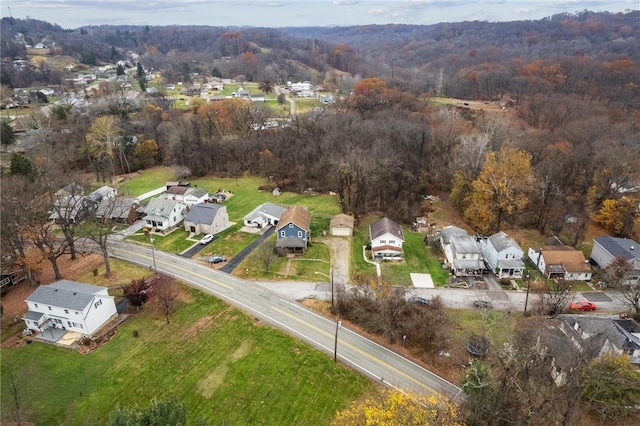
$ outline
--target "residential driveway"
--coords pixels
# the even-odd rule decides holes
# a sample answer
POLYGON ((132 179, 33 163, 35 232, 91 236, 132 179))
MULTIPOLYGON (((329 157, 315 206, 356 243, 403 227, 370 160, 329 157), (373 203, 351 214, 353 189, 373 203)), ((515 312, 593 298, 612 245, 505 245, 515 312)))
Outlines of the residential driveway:
POLYGON ((214 239, 210 242, 206 244, 203 244, 197 243, 182 253, 181 252, 180 256, 188 258, 190 258, 194 256, 218 238, 217 235, 214 235, 214 239))
POLYGON ((270 228, 266 230, 262 236, 253 242, 230 260, 230 261, 220 268, 219 271, 228 273, 232 273, 235 268, 257 247, 267 238, 275 232, 275 226, 271 226, 270 228))
POLYGON ((329 247, 331 263, 333 268, 333 279, 335 284, 346 284, 350 282, 350 270, 349 270, 351 259, 351 243, 352 239, 347 237, 336 237, 331 236, 318 240, 329 247))

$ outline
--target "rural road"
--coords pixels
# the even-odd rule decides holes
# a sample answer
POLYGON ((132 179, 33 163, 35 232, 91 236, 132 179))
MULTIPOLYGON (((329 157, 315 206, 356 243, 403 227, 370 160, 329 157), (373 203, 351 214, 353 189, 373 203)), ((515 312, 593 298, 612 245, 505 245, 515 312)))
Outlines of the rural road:
MULTIPOLYGON (((195 261, 160 251, 155 251, 157 269, 209 294, 213 295, 241 309, 257 318, 298 338, 333 357, 335 347, 338 360, 371 379, 402 390, 424 393, 438 393, 459 402, 465 397, 460 388, 407 359, 344 327, 295 301, 279 294, 258 283, 244 280, 204 266, 195 261)), ((152 254, 149 248, 125 242, 113 242, 111 246, 113 257, 148 267, 152 262, 152 254)))

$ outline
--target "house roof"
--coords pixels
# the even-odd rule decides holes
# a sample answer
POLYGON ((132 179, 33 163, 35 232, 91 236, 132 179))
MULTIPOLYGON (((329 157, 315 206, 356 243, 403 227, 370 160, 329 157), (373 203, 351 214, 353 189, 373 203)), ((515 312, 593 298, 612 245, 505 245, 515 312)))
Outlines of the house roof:
POLYGON ((282 215, 288 208, 269 202, 267 202, 257 207, 251 212, 245 216, 244 220, 251 220, 260 217, 264 214, 279 219, 282 215))
POLYGON ((440 235, 440 236, 445 244, 449 244, 452 236, 461 235, 468 236, 468 232, 463 229, 453 226, 448 226, 439 231, 440 235))
POLYGON ((167 189, 167 193, 173 195, 183 195, 191 188, 184 186, 179 186, 175 185, 177 186, 171 186, 167 189))
POLYGON ((86 197, 82 195, 60 195, 54 203, 54 208, 49 217, 51 219, 72 219, 76 217, 79 212, 84 206, 84 201, 86 197))
POLYGON ((177 204, 181 204, 174 200, 169 200, 161 198, 152 198, 144 208, 144 212, 150 216, 155 216, 164 218, 168 218, 174 208, 177 204))
POLYGON ((547 246, 542 248, 542 255, 546 265, 562 265, 567 272, 591 272, 590 266, 586 263, 586 259, 581 251, 576 250, 569 246, 547 246))
POLYGON ((204 189, 200 188, 190 188, 192 189, 185 194, 185 195, 189 195, 199 199, 208 196, 208 191, 204 189))
POLYGON ((343 227, 349 228, 353 230, 355 221, 354 217, 344 214, 339 214, 332 217, 330 221, 330 228, 343 227))
POLYGON ((185 218, 185 222, 191 222, 197 224, 206 224, 211 225, 213 222, 216 216, 221 209, 226 209, 226 206, 222 206, 218 204, 204 203, 200 203, 192 206, 188 212, 185 218))
POLYGON ((385 217, 380 220, 370 225, 370 235, 371 241, 387 233, 391 234, 395 237, 402 241, 404 241, 402 226, 386 217, 385 217))
POLYGON ((90 194, 91 195, 98 195, 101 197, 106 197, 110 195, 116 191, 115 189, 109 186, 105 185, 97 189, 90 194))
POLYGON ((311 214, 304 208, 300 206, 293 206, 287 210, 281 215, 280 220, 276 229, 277 231, 290 223, 292 223, 305 231, 309 232, 310 226, 311 214))
POLYGON ((505 232, 501 231, 495 234, 494 234, 488 238, 491 243, 497 252, 499 253, 510 248, 514 248, 521 252, 523 252, 522 248, 519 245, 513 238, 508 236, 505 232))
POLYGON ((99 217, 117 218, 126 219, 132 209, 139 206, 137 199, 128 197, 117 197, 113 199, 103 199, 97 208, 96 215, 99 217))
POLYGON ((481 249, 476 239, 468 235, 451 235, 450 241, 454 249, 455 253, 460 254, 482 254, 481 249))
POLYGON ((80 311, 84 309, 93 299, 96 293, 104 291, 105 287, 95 286, 67 280, 61 280, 48 285, 41 285, 25 300, 29 302, 37 303, 80 311))
POLYGON ((640 326, 634 319, 620 319, 616 316, 597 315, 599 316, 589 315, 562 314, 557 317, 564 321, 577 332, 586 334, 589 337, 600 335, 606 336, 617 349, 640 349, 640 338, 636 333, 640 332, 640 326), (630 330, 639 330, 637 331, 628 331, 630 330))
POLYGON ((628 260, 640 258, 640 246, 636 241, 626 238, 619 238, 607 236, 602 236, 595 239, 596 242, 613 257, 622 257, 628 260))

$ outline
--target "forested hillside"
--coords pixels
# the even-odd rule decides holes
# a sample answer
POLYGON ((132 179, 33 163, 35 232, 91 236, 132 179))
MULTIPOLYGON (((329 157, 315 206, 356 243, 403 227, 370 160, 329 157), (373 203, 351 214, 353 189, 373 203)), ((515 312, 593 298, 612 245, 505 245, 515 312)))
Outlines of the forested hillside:
POLYGON ((87 68, 132 58, 154 75, 161 93, 132 100, 105 81, 93 96, 88 115, 72 103, 56 107, 54 119, 44 119, 37 114, 22 119, 23 127, 35 129, 29 137, 35 148, 25 155, 43 173, 90 170, 99 178, 157 164, 180 166, 195 175, 259 173, 290 190, 338 191, 344 211, 362 214, 376 211, 407 223, 423 213, 423 195, 435 192, 449 193, 456 207, 478 231, 494 231, 505 224, 535 228, 544 234, 570 229, 572 243, 580 241, 588 223, 594 219, 615 234, 632 236, 637 228, 638 209, 636 195, 640 165, 640 70, 637 43, 640 26, 640 11, 618 14, 585 12, 574 15, 560 15, 537 21, 499 23, 469 22, 419 26, 397 25, 336 28, 288 28, 140 27, 115 26, 85 27, 72 31, 35 20, 2 19, 3 95, 18 87, 59 84, 68 87, 68 73, 50 61, 58 55, 73 59, 87 68), (337 102, 297 116, 287 126, 269 131, 255 131, 255 124, 267 120, 274 110, 234 100, 212 103, 193 102, 188 108, 176 108, 165 92, 166 83, 183 82, 188 87, 213 76, 258 84, 264 89, 291 81, 308 81, 335 95, 337 102), (515 162, 511 168, 531 167, 531 174, 520 178, 517 193, 501 194, 519 201, 492 211, 492 203, 478 196, 489 155, 515 162), (119 137, 136 138, 145 144, 119 144, 117 154, 90 147, 99 143, 105 125, 119 137), (487 108, 470 109, 461 103, 446 107, 435 96, 483 101, 487 108), (35 56, 24 47, 27 42, 51 45, 51 55, 35 56), (26 57, 31 65, 17 68, 8 60, 26 57), (47 158, 55 167, 39 165, 37 158, 47 158))

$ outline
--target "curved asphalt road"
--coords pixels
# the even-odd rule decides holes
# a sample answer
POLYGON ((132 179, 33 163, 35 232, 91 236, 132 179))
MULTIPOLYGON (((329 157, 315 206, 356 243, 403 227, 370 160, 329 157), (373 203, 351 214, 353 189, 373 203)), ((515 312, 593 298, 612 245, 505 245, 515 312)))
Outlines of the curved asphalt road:
MULTIPOLYGON (((337 327, 334 321, 315 312, 294 301, 288 300, 268 289, 253 282, 244 280, 206 267, 197 262, 164 252, 155 251, 157 270, 175 277, 202 291, 220 298, 254 316, 264 322, 272 325, 332 356, 337 335, 337 357, 340 361, 372 379, 399 389, 423 393, 438 393, 459 402, 465 397, 460 388, 407 359, 344 327, 337 327)), ((111 246, 114 257, 137 264, 148 266, 153 257, 149 248, 125 242, 114 242, 111 246)))

